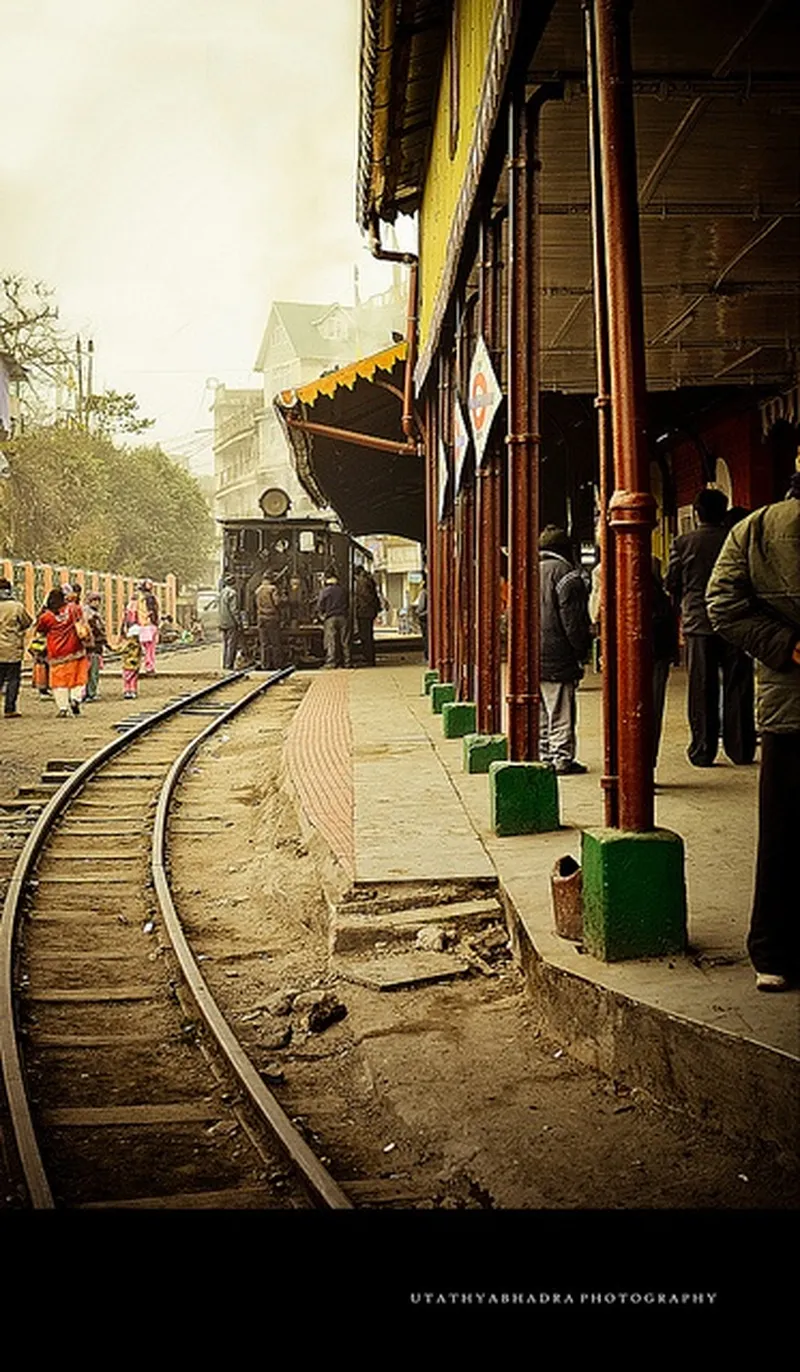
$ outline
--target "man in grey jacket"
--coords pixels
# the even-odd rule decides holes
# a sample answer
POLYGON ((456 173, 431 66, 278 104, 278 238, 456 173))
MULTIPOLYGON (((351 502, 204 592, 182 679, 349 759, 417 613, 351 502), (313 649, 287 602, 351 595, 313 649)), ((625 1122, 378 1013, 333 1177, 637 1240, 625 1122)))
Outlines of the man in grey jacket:
POLYGON ((25 632, 32 624, 32 618, 21 602, 14 598, 12 584, 7 578, 0 578, 0 688, 4 693, 4 714, 6 718, 18 717, 17 703, 20 685, 25 632))
POLYGON ((736 525, 728 535, 710 579, 705 600, 713 629, 757 660, 757 708, 761 737, 761 765, 759 783, 759 831, 754 900, 747 946, 756 974, 756 986, 761 991, 783 991, 800 978, 800 939, 794 846, 800 809, 800 475, 796 473, 785 501, 759 509, 736 525))
POLYGON ((239 608, 234 576, 227 573, 223 578, 219 596, 219 625, 223 638, 223 670, 233 670, 242 627, 242 617, 239 608))
POLYGON ((541 652, 540 669, 540 761, 551 763, 559 775, 586 773, 587 767, 576 760, 576 687, 583 674, 583 665, 591 648, 591 628, 588 612, 588 588, 580 570, 573 565, 571 543, 564 530, 548 524, 539 536, 540 564, 541 652))

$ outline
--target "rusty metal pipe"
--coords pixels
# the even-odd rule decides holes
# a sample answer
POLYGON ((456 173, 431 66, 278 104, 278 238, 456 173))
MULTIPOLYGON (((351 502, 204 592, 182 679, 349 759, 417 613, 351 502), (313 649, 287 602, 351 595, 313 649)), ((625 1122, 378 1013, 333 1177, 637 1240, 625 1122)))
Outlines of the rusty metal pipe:
POLYGON ((523 88, 513 92, 509 107, 509 185, 508 414, 509 532, 508 662, 508 734, 510 759, 517 761, 537 760, 539 743, 539 695, 540 627, 538 540, 539 518, 539 321, 537 203, 537 139, 540 102, 536 96, 526 105, 523 88))
POLYGON ((287 427, 318 435, 393 454, 417 456, 418 450, 416 442, 401 443, 336 427, 286 416, 285 421, 287 427))
POLYGON ((649 461, 646 436, 646 385, 630 36, 630 0, 595 0, 595 22, 600 152, 604 218, 615 487, 609 506, 616 550, 618 713, 619 823, 623 830, 642 832, 652 829, 654 820, 653 786, 652 585, 651 533, 655 518, 655 503, 649 489, 649 461))
POLYGON ((601 180, 594 19, 591 3, 585 3, 584 9, 587 79, 590 188, 593 268, 594 327, 597 375, 596 399, 599 482, 599 529, 601 584, 600 641, 602 681, 604 765, 601 786, 603 791, 604 821, 607 827, 617 827, 619 820, 617 758, 618 742, 617 738, 616 603, 613 531, 608 522, 608 507, 613 485, 613 448, 611 428, 610 374, 602 185, 601 180))
MULTIPOLYGON (((489 438, 490 446, 483 463, 476 471, 476 512, 477 536, 476 563, 476 625, 475 642, 476 672, 476 722, 480 733, 497 733, 501 727, 501 694, 499 622, 501 516, 500 501, 500 472, 496 440, 489 438)), ((497 233, 488 213, 481 219, 479 253, 479 315, 481 331, 492 359, 496 362, 497 332, 497 233)))
POLYGON ((381 244, 378 216, 372 216, 369 227, 369 241, 371 254, 378 260, 400 263, 410 268, 409 279, 406 335, 408 345, 405 368, 403 413, 401 422, 403 432, 410 441, 417 436, 414 408, 414 372, 416 365, 418 334, 418 257, 413 253, 385 250, 381 244))

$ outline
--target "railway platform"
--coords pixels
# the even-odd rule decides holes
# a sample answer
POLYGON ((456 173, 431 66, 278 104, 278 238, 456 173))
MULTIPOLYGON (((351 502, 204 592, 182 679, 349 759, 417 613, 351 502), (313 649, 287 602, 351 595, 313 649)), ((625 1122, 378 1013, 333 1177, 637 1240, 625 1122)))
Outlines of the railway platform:
POLYGON ((377 668, 315 672, 287 739, 287 766, 305 817, 333 854, 349 901, 393 891, 429 892, 435 910, 436 891, 450 887, 454 895, 495 891, 505 906, 515 952, 526 976, 536 1021, 581 1061, 729 1132, 759 1137, 792 1150, 798 1131, 800 1028, 797 991, 771 997, 757 992, 744 944, 749 915, 756 832, 757 767, 734 767, 720 757, 716 767, 697 771, 686 761, 685 675, 672 672, 657 779, 656 822, 685 838, 690 945, 686 955, 604 964, 555 932, 550 878, 556 861, 569 854, 580 862, 580 829, 602 825, 600 679, 589 673, 579 692, 579 754, 588 774, 560 778, 561 828, 548 834, 498 838, 491 832, 488 777, 463 772, 461 739, 444 739, 441 720, 422 691, 423 659, 379 660, 377 668))

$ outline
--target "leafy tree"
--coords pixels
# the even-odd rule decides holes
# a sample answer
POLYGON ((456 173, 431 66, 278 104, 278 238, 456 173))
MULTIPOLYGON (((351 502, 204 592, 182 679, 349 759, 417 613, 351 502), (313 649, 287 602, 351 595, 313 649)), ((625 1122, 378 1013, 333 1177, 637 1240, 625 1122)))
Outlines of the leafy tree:
POLYGON ((170 460, 158 447, 121 449, 106 435, 90 434, 76 427, 48 426, 27 432, 5 445, 11 476, 0 484, 0 545, 5 556, 110 570, 158 579, 173 571, 180 581, 190 581, 202 571, 213 544, 214 524, 202 492, 193 477, 170 460))
POLYGON ((100 395, 87 395, 84 406, 89 426, 93 432, 103 435, 108 435, 115 432, 128 433, 141 433, 154 425, 155 421, 136 415, 139 405, 134 394, 130 393, 121 394, 113 390, 107 389, 100 395))

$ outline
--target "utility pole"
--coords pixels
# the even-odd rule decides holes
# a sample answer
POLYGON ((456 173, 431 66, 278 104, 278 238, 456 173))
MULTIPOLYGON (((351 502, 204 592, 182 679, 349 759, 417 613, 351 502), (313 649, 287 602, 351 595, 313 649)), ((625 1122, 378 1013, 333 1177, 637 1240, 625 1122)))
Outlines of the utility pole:
POLYGON ((83 428, 84 420, 83 389, 83 379, 82 348, 80 336, 76 338, 77 380, 77 422, 79 428, 83 428))
POLYGON ((94 345, 93 340, 89 338, 88 343, 87 376, 86 417, 86 426, 88 431, 90 425, 92 408, 91 403, 93 392, 93 377, 94 345))

